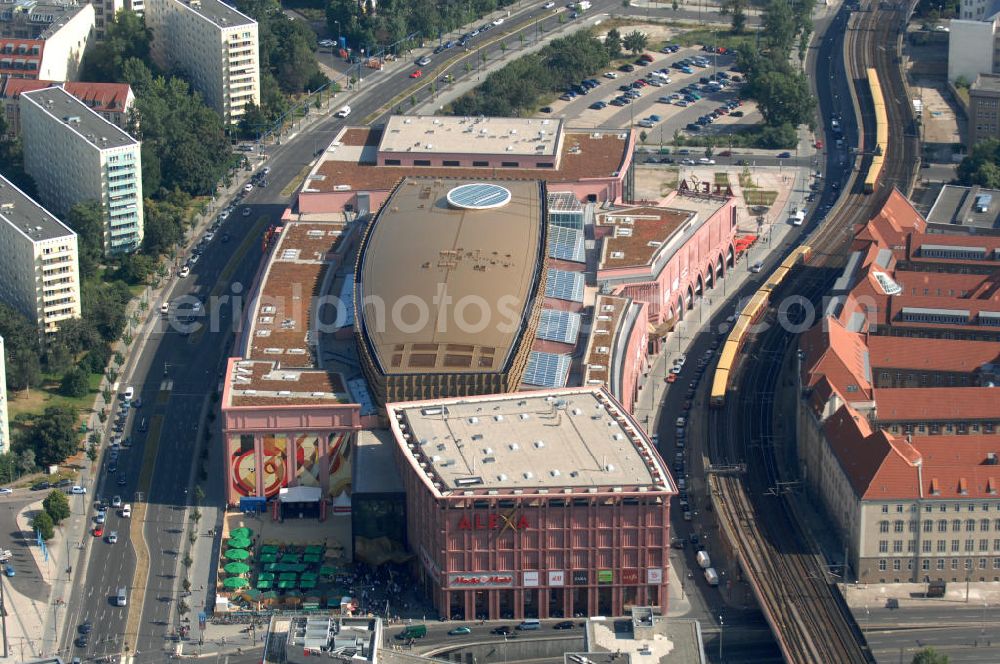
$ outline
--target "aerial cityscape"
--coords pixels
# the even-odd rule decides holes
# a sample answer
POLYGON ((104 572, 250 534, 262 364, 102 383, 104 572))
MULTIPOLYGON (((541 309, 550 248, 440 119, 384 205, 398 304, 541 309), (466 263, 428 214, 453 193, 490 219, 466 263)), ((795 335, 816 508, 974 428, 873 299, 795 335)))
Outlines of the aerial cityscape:
POLYGON ((0 0, 0 662, 153 664, 179 660, 234 663, 461 664, 994 664, 1000 661, 1000 53, 1000 0, 230 0, 0 0))

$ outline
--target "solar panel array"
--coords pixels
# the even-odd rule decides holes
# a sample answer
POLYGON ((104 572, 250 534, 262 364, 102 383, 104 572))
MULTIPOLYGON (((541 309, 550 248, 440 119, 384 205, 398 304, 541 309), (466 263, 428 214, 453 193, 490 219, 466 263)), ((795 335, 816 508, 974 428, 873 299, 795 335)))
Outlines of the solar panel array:
POLYGON ((586 263, 585 252, 585 237, 582 231, 549 224, 548 232, 548 249, 550 258, 582 263, 586 263))
POLYGON ((552 388, 565 387, 568 381, 571 359, 570 355, 548 353, 544 352, 533 351, 530 355, 522 381, 528 385, 552 388))
POLYGON ((579 335, 581 324, 581 315, 571 312, 545 309, 541 313, 539 324, 535 336, 544 340, 575 345, 579 335))
POLYGON ((448 200, 455 205, 470 208, 491 207, 505 203, 511 199, 511 192, 503 187, 493 184, 478 183, 462 185, 454 188, 448 194, 448 200))
POLYGON ((553 268, 549 268, 547 274, 545 296, 558 299, 582 303, 584 298, 585 286, 585 278, 583 273, 566 271, 553 268))

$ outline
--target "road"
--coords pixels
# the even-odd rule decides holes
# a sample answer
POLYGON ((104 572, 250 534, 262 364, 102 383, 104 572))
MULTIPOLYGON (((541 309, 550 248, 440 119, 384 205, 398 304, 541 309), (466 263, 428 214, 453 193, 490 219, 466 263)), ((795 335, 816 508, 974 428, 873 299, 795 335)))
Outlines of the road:
MULTIPOLYGON (((91 496, 137 501, 142 468, 151 473, 149 489, 142 498, 148 505, 144 533, 150 556, 149 574, 137 644, 128 644, 141 652, 159 652, 179 593, 178 556, 183 549, 185 506, 190 504, 187 488, 194 469, 194 453, 200 419, 216 386, 231 337, 232 316, 229 308, 223 308, 220 327, 202 334, 186 335, 174 329, 156 330, 145 343, 139 340, 132 383, 145 404, 129 418, 134 445, 123 452, 116 476, 102 470, 91 496), (147 420, 148 432, 138 432, 137 421, 147 420), (117 484, 118 477, 125 477, 123 487, 117 484)), ((234 237, 229 244, 217 239, 209 245, 189 277, 175 284, 172 299, 191 294, 203 299, 213 290, 224 293, 229 282, 248 287, 261 259, 261 245, 252 234, 244 252, 236 253, 250 221, 277 221, 290 199, 280 192, 300 177, 319 149, 326 146, 345 124, 355 124, 369 116, 380 118, 395 109, 388 104, 410 86, 422 83, 409 78, 410 67, 401 67, 393 71, 364 72, 359 95, 351 97, 352 117, 348 120, 329 117, 267 149, 270 187, 256 189, 242 202, 253 210, 249 218, 234 214, 223 229, 234 237)), ((112 597, 118 587, 127 586, 131 605, 137 557, 130 542, 134 523, 109 509, 106 530, 118 531, 118 544, 91 537, 77 569, 61 632, 62 653, 92 657, 122 651, 128 608, 113 607, 112 597), (79 623, 91 621, 94 629, 85 648, 70 647, 79 623)), ((501 30, 510 32, 506 40, 518 40, 517 32, 524 32, 527 40, 559 25, 557 15, 532 7, 506 20, 503 26, 485 35, 486 41, 497 38, 501 30)), ((450 70, 457 78, 468 75, 463 64, 469 62, 472 72, 480 61, 480 54, 472 51, 461 54, 447 52, 423 69, 437 77, 450 70)), ((598 0, 588 15, 622 7, 617 0, 598 0)), ((192 579, 192 583, 204 583, 206 579, 192 579)), ((159 302, 149 307, 156 312, 159 302)))

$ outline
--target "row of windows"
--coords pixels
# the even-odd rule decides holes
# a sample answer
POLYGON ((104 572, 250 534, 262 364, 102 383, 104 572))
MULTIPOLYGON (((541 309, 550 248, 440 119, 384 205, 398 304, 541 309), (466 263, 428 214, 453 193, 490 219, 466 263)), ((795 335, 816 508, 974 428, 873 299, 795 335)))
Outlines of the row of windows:
POLYGON ((995 423, 991 422, 978 423, 977 421, 972 423, 961 423, 940 425, 923 423, 902 425, 896 424, 889 425, 888 428, 894 433, 913 433, 914 429, 921 434, 928 433, 932 435, 940 435, 942 432, 946 434, 956 434, 978 433, 982 428, 982 432, 990 434, 995 432, 995 423))
MULTIPOLYGON (((954 558, 950 560, 950 566, 951 570, 958 570, 961 564, 965 570, 971 571, 973 568, 973 559, 966 559, 963 566, 961 560, 954 558)), ((945 570, 948 563, 947 559, 938 559, 934 561, 935 569, 939 571, 945 570)), ((989 558, 978 558, 978 569, 983 570, 988 568, 989 562, 989 558)), ((888 568, 889 561, 885 559, 878 560, 878 567, 879 571, 886 571, 888 568)), ((903 561, 896 559, 891 561, 893 571, 901 571, 903 561)), ((931 569, 931 561, 927 559, 921 560, 921 570, 928 571, 931 569)), ((995 570, 1000 570, 1000 558, 992 558, 992 568, 995 570)), ((913 560, 910 559, 906 561, 906 570, 912 571, 913 567, 913 560)))
MULTIPOLYGON (((955 554, 961 551, 970 552, 978 550, 979 552, 1000 551, 1000 539, 992 539, 992 548, 990 539, 978 539, 978 545, 975 539, 964 539, 964 547, 962 541, 957 539, 950 540, 950 551, 955 554)), ((946 553, 949 549, 949 540, 938 540, 935 544, 928 540, 924 540, 921 544, 922 553, 932 553, 932 545, 937 553, 946 553)), ((903 553, 904 540, 892 540, 891 549, 893 553, 903 553)), ((891 543, 887 540, 879 540, 878 551, 883 554, 889 553, 891 543)), ((914 553, 916 549, 916 540, 907 540, 905 545, 907 553, 914 553)))
MULTIPOLYGON (((968 518, 964 523, 964 531, 974 533, 977 529, 977 520, 968 518)), ((978 524, 979 531, 986 532, 990 531, 991 519, 979 519, 978 524)), ((892 523, 893 532, 900 533, 904 532, 905 522, 901 520, 897 520, 892 523)), ((937 521, 937 532, 948 532, 948 520, 941 519, 937 521)), ((962 530, 963 521, 955 518, 951 523, 951 532, 958 532, 962 530)), ((935 520, 925 520, 922 526, 923 532, 933 532, 935 520)), ((890 522, 885 520, 879 522, 880 532, 885 533, 889 532, 890 522)), ((917 531, 917 524, 916 520, 909 520, 907 530, 912 533, 917 531)), ((1000 519, 993 519, 992 524, 994 530, 1000 531, 1000 519)))
MULTIPOLYGON (((463 166, 461 162, 457 160, 443 160, 442 165, 446 167, 458 167, 463 166)), ((482 168, 486 168, 490 167, 490 161, 472 161, 472 167, 482 168)), ((432 166, 431 160, 421 159, 417 159, 412 163, 416 166, 432 166)), ((499 166, 505 168, 520 168, 519 162, 505 161, 499 166)), ((402 161, 398 159, 385 159, 385 166, 400 166, 402 161)), ((540 162, 531 167, 537 168, 554 168, 554 163, 540 162)))
MULTIPOLYGON (((975 512, 978 504, 980 511, 986 512, 995 511, 1000 512, 1000 505, 993 503, 962 503, 958 502, 952 503, 943 502, 936 504, 937 508, 939 512, 944 513, 948 511, 958 512, 962 511, 975 512)), ((915 502, 910 504, 895 504, 894 509, 895 512, 901 514, 906 511, 910 512, 914 512, 918 511, 915 502)), ((890 504, 881 504, 881 512, 887 515, 890 511, 890 504)), ((923 512, 927 513, 931 513, 936 505, 925 504, 923 512)))
POLYGON ((1 50, 0 48, 0 53, 9 54, 17 53, 18 54, 25 55, 29 54, 38 56, 40 53, 40 47, 36 45, 29 46, 25 44, 16 45, 16 48, 14 44, 6 43, 1 50))

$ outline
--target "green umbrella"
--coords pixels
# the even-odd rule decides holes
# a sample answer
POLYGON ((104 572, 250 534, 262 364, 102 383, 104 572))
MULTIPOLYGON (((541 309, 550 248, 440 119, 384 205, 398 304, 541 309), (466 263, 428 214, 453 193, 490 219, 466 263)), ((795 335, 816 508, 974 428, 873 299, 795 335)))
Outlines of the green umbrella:
POLYGON ((304 554, 322 554, 325 548, 324 546, 320 545, 310 545, 305 547, 304 554))
POLYGON ((275 579, 275 574, 271 572, 261 572, 258 576, 258 580, 264 580, 271 581, 275 579))
POLYGON ((239 575, 247 573, 250 569, 249 565, 243 562, 232 562, 225 565, 224 570, 229 574, 239 575))
POLYGON ((250 554, 247 550, 243 549, 237 549, 233 548, 226 551, 225 558, 229 560, 235 560, 240 561, 245 560, 249 558, 250 554))
POLYGON ((252 544, 250 540, 246 538, 237 537, 233 537, 227 540, 227 546, 234 548, 243 549, 249 548, 252 544))
POLYGON ((276 553, 262 553, 259 558, 261 563, 276 563, 277 557, 276 553))
POLYGON ((272 586, 272 580, 260 579, 257 583, 257 588, 260 590, 269 590, 272 586))
POLYGON ((229 533, 230 537, 237 537, 248 538, 252 536, 253 532, 250 528, 246 527, 241 527, 233 530, 229 533))
MULTIPOLYGON (((261 552, 267 554, 278 554, 279 548, 277 545, 269 544, 261 546, 261 552)), ((234 537, 237 535, 233 535, 234 537)))
POLYGON ((245 578, 241 577, 231 577, 226 579, 223 583, 224 587, 230 589, 237 589, 249 585, 249 581, 245 578))

